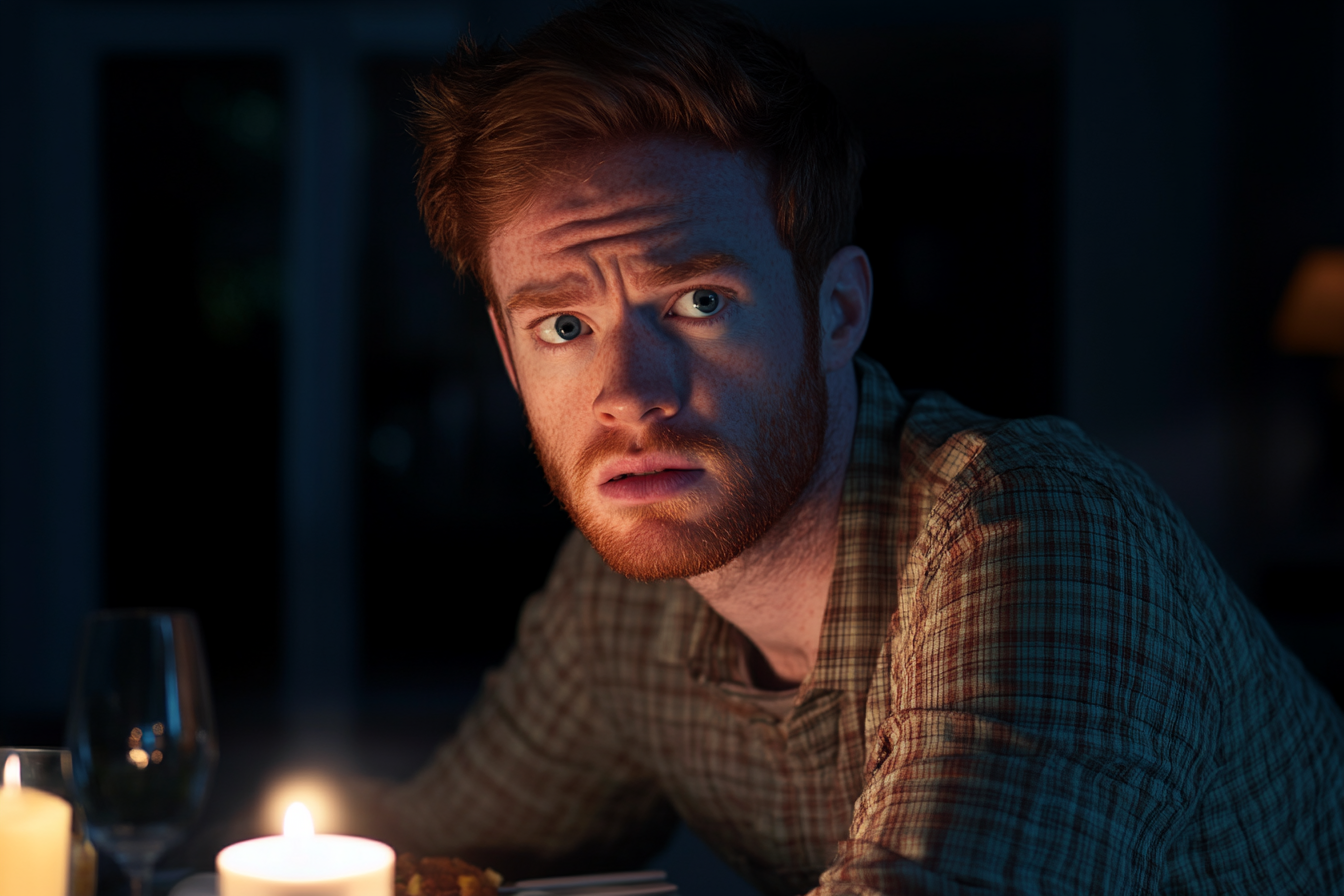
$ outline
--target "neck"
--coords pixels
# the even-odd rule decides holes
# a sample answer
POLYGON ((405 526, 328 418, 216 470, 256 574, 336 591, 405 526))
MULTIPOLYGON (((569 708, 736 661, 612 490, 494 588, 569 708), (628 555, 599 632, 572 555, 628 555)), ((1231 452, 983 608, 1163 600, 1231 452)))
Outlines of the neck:
POLYGON ((815 665, 839 536, 839 511, 857 413, 857 381, 852 363, 827 376, 828 417, 825 441, 816 472, 794 505, 760 540, 723 567, 687 580, 708 603, 748 638, 764 660, 752 674, 758 684, 777 690, 797 685, 815 665))

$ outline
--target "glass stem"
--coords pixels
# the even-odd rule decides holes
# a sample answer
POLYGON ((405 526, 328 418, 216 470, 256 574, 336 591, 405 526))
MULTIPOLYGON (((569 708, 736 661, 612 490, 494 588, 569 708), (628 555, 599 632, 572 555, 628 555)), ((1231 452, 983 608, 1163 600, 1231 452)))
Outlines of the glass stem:
POLYGON ((153 896, 153 861, 138 864, 130 868, 126 869, 130 886, 130 896, 153 896))

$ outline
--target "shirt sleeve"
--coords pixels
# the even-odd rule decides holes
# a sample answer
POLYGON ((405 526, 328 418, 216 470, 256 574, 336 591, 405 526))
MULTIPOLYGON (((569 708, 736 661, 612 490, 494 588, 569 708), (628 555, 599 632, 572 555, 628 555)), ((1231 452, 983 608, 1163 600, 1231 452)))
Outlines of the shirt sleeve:
POLYGON ((1172 584, 1150 521, 1136 519, 1105 486, 1076 473, 1034 469, 999 473, 962 490, 963 498, 936 508, 927 540, 916 548, 919 580, 905 591, 891 632, 892 705, 874 739, 849 833, 812 896, 937 893, 1154 893, 1162 883, 1163 858, 1182 827, 1216 738, 1218 693, 1192 612, 1172 584))
POLYGON ((430 763, 410 782, 394 787, 369 781, 359 785, 354 801, 376 817, 375 823, 394 846, 424 854, 457 856, 496 868, 507 878, 638 866, 666 841, 676 818, 649 773, 623 751, 620 739, 590 695, 588 668, 591 640, 583 637, 586 614, 581 606, 577 558, 586 544, 576 535, 562 549, 545 590, 529 599, 522 613, 517 643, 502 668, 492 673, 457 734, 440 747, 430 763))

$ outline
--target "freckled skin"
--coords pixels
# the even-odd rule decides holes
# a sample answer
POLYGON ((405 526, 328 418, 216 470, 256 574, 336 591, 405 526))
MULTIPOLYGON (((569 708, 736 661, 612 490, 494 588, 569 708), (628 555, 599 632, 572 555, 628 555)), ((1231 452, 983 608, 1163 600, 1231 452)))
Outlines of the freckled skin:
POLYGON ((538 195, 527 212, 504 227, 490 244, 489 261, 497 295, 505 299, 522 286, 575 280, 591 297, 567 307, 591 325, 597 337, 555 353, 518 327, 530 321, 510 315, 510 339, 519 390, 533 424, 561 455, 579 451, 600 429, 680 416, 714 424, 727 440, 754 427, 754 397, 786 386, 800 362, 804 336, 790 258, 775 235, 765 200, 763 178, 741 159, 697 144, 678 143, 640 154, 637 160, 612 155, 584 181, 567 183, 538 195), (747 263, 749 270, 714 272, 689 285, 712 285, 738 292, 719 327, 663 318, 678 288, 640 289, 631 276, 646 261, 673 260, 709 249, 733 254, 747 263))
MULTIPOLYGON (((743 155, 679 139, 651 139, 612 147, 581 161, 574 175, 547 186, 491 239, 486 256, 493 288, 506 310, 495 331, 553 483, 561 476, 566 505, 658 552, 677 526, 714 521, 732 499, 727 466, 711 452, 685 448, 660 465, 700 469, 665 484, 651 502, 607 478, 615 470, 609 462, 583 467, 585 450, 607 438, 623 445, 612 464, 640 454, 645 434, 666 430, 710 433, 730 446, 761 444, 763 428, 796 410, 801 382, 815 381, 820 418, 816 450, 778 522, 737 558, 691 577, 692 585, 754 641, 782 681, 797 680, 814 659, 834 555, 838 503, 857 405, 851 358, 861 341, 871 296, 871 273, 862 251, 848 246, 833 259, 821 289, 821 357, 810 356, 791 258, 776 236, 764 175, 743 155), (731 258, 727 264, 669 284, 648 282, 656 269, 710 253, 731 258), (712 289, 724 298, 722 310, 707 319, 676 312, 695 288, 712 289), (558 345, 541 338, 560 312, 582 320, 582 336, 558 345), (528 307, 510 307, 511 298, 529 296, 528 307)), ((795 440, 803 430, 784 430, 795 440)))

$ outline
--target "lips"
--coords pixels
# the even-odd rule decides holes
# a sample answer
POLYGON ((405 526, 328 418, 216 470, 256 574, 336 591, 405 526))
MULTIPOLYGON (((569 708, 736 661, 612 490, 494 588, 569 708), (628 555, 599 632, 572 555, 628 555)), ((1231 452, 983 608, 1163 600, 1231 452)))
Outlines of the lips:
POLYGON ((700 463, 677 452, 654 451, 622 455, 612 458, 596 470, 593 479, 597 491, 603 498, 621 504, 647 504, 674 498, 692 488, 704 479, 706 472, 700 463))
POLYGON ((724 465, 727 452, 722 440, 714 434, 691 429, 678 431, 658 426, 635 433, 622 430, 609 430, 593 440, 581 453, 576 466, 584 490, 602 500, 618 505, 645 504, 686 496, 690 491, 699 491, 717 478, 710 473, 724 465))
POLYGON ((618 504, 635 505, 648 504, 675 498, 689 491, 704 479, 706 472, 702 469, 661 468, 647 471, 620 473, 601 483, 597 491, 605 498, 618 504))
POLYGON ((619 474, 608 480, 608 482, 614 482, 633 477, 651 476, 666 472, 666 470, 660 469, 647 471, 625 473, 619 474))
POLYGON ((641 479, 652 479, 672 473, 700 470, 704 468, 703 462, 682 452, 653 450, 633 453, 621 452, 608 455, 606 461, 596 464, 589 481, 598 487, 641 479))

